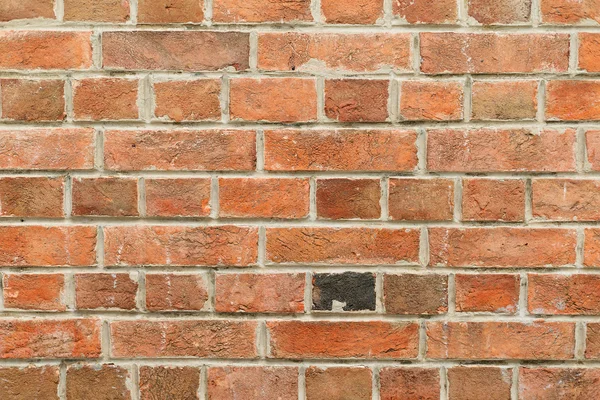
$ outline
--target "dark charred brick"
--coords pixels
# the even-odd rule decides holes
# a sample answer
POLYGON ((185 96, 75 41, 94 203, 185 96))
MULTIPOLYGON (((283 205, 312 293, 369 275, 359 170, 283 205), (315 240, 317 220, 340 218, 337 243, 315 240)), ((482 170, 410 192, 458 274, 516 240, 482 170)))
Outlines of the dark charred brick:
POLYGON ((313 278, 313 310, 334 310, 334 301, 344 304, 343 309, 345 311, 375 310, 376 303, 375 288, 375 276, 370 273, 347 272, 338 274, 316 274, 313 278))

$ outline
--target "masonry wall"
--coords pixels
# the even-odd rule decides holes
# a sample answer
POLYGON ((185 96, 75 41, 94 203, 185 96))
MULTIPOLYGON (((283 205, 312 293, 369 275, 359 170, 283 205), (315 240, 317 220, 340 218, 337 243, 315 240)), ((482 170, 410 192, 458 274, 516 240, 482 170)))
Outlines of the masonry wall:
POLYGON ((0 307, 0 398, 4 400, 150 399, 475 400, 594 399, 600 391, 600 129, 600 5, 591 0, 204 0, 0 0, 0 307))

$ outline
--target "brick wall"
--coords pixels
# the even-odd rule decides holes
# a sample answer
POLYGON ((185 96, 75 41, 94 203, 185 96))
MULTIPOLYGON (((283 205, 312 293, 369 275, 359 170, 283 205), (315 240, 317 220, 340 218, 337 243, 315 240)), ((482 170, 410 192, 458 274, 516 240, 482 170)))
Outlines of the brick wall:
POLYGON ((589 0, 204 0, 0 0, 0 380, 1 400, 193 400, 417 400, 475 400, 594 399, 600 390, 600 178, 600 3, 589 0))

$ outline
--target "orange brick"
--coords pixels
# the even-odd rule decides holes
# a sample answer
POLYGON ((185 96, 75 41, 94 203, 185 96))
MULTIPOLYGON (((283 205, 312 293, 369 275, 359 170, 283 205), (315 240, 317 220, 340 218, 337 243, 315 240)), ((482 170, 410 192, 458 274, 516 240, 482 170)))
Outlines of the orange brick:
POLYGON ((557 179, 534 179, 532 183, 532 212, 534 217, 550 220, 569 221, 594 221, 600 218, 600 211, 597 210, 600 206, 600 182, 591 180, 557 179))
POLYGON ((393 178, 389 180, 389 214, 391 219, 398 220, 452 220, 454 209, 454 181, 447 179, 423 179, 401 178, 393 178))
POLYGON ((347 399, 360 400, 372 400, 372 373, 370 369, 365 367, 330 367, 326 368, 316 367, 310 367, 305 371, 306 393, 306 398, 312 400, 343 400, 347 399))
POLYGON ((4 297, 4 307, 9 308, 27 310, 63 311, 66 309, 64 301, 64 276, 61 274, 5 274, 3 279, 4 297))
POLYGON ((438 400, 440 397, 440 381, 439 370, 431 368, 405 368, 385 367, 380 370, 380 400, 438 400))
POLYGON ((341 79, 337 80, 326 80, 325 85, 325 113, 328 118, 341 122, 385 122, 388 118, 388 90, 389 82, 385 80, 349 79, 341 79))
POLYGON ((456 306, 456 310, 462 312, 477 312, 514 313, 517 311, 519 299, 520 279, 519 275, 503 274, 482 274, 478 275, 470 274, 455 274, 456 306))
POLYGON ((0 81, 1 90, 2 118, 5 119, 25 121, 62 121, 66 116, 65 110, 64 89, 64 82, 61 80, 40 80, 6 79, 0 81))
POLYGON ((211 180, 208 178, 183 178, 179 179, 145 179, 146 201, 146 215, 151 216, 167 217, 182 216, 194 217, 207 216, 210 214, 210 206, 211 180))
POLYGON ((206 277, 202 275, 160 274, 147 274, 145 278, 146 280, 146 309, 153 311, 201 310, 202 310, 208 300, 206 277))
POLYGON ((590 228, 585 230, 584 253, 584 265, 588 267, 595 267, 600 266, 600 230, 598 229, 590 228))
POLYGON ((246 178, 219 178, 219 202, 220 208, 219 213, 221 217, 258 218, 303 218, 307 216, 309 211, 309 179, 246 178))
POLYGON ((597 387, 600 376, 600 370, 596 368, 537 368, 521 367, 519 370, 519 399, 525 400, 548 399, 559 399, 594 398, 597 394, 597 387))
POLYGON ((4 0, 0 5, 0 21, 4 22, 14 20, 40 18, 55 19, 54 4, 54 0, 4 0))
POLYGON ((585 357, 587 359, 596 359, 600 358, 600 323, 586 323, 586 334, 585 357))
POLYGON ((524 220, 525 206, 525 181, 514 179, 499 180, 495 179, 474 179, 463 179, 462 219, 466 221, 503 221, 518 222, 524 220))
POLYGON ((443 121, 461 120, 463 117, 463 82, 408 81, 400 82, 400 116, 403 120, 412 121, 426 120, 443 121))
POLYGON ((154 23, 158 24, 165 23, 199 23, 203 21, 204 17, 204 0, 138 0, 138 22, 143 24, 148 23, 154 23))
POLYGON ((298 396, 298 369, 291 367, 241 367, 229 366, 227 367, 209 367, 208 372, 207 391, 209 399, 229 400, 242 399, 261 399, 296 400, 298 396))
POLYGON ((58 366, 42 366, 40 367, 32 366, 26 367, 10 367, 0 368, 0 392, 7 398, 14 400, 28 400, 36 398, 51 400, 58 400, 59 369, 58 366))
POLYGON ((334 0, 321 0, 321 13, 326 23, 335 24, 373 24, 383 17, 383 0, 356 0, 352 2, 342 2, 334 0))
POLYGON ((449 389, 449 399, 479 399, 502 400, 511 399, 512 372, 512 368, 480 367, 452 367, 447 370, 448 383, 449 389))
POLYGON ((472 120, 531 120, 535 119, 537 111, 537 101, 538 81, 475 81, 472 87, 472 120))
POLYGON ((72 211, 73 215, 112 216, 138 216, 137 200, 138 201, 137 179, 123 178, 74 178, 72 186, 72 211))
POLYGON ((213 7, 213 21, 234 23, 243 22, 282 22, 311 21, 313 20, 310 9, 311 5, 310 0, 296 0, 291 2, 288 0, 272 0, 268 2, 261 0, 214 0, 213 7))
POLYGON ((592 21, 600 22, 600 12, 596 0, 582 0, 578 1, 564 0, 541 0, 541 15, 543 23, 556 24, 569 24, 592 21))
POLYGON ((316 196, 317 217, 324 219, 379 219, 381 215, 381 187, 380 180, 376 179, 317 179, 316 196))
POLYGON ((198 79, 198 80, 158 82, 154 84, 155 104, 155 114, 158 118, 177 122, 188 121, 201 121, 208 120, 215 121, 221 119, 221 112, 220 97, 221 85, 220 80, 210 79, 198 79))
POLYGON ((586 139, 587 161, 590 169, 595 171, 600 169, 600 131, 594 130, 590 130, 585 133, 586 139))
POLYGON ((73 82, 73 106, 74 118, 78 120, 105 120, 138 119, 138 81, 133 79, 91 78, 93 79, 85 79, 73 82))
POLYGON ((132 278, 130 274, 124 273, 91 273, 87 274, 75 274, 75 295, 76 307, 79 309, 116 309, 131 310, 136 308, 136 295, 138 287, 137 281, 132 278))
POLYGON ((399 18, 401 22, 413 24, 435 24, 456 23, 458 15, 457 4, 454 0, 395 0, 392 3, 394 17, 399 18))
POLYGON ((128 0, 64 0, 64 21, 82 21, 105 22, 125 22, 129 19, 130 13, 130 5, 128 0))
POLYGON ((568 275, 536 274, 528 274, 528 308, 530 313, 535 314, 560 315, 596 315, 600 314, 600 302, 594 294, 600 290, 600 277, 595 275, 586 275, 582 274, 568 275))
POLYGON ((524 24, 530 20, 531 10, 531 0, 469 0, 468 4, 469 16, 479 23, 486 25, 524 24))
POLYGON ((562 80, 564 81, 551 81, 547 83, 546 91, 547 93, 546 116, 547 120, 579 121, 577 120, 600 120, 600 82, 588 81, 562 80))
POLYGON ((13 217, 61 217, 64 215, 63 208, 63 195, 64 187, 63 178, 29 177, 19 177, 9 178, 0 178, 0 216, 13 217))
MULTIPOLYGON (((580 33, 578 36, 579 43, 578 62, 579 69, 589 72, 600 72, 600 61, 597 56, 600 51, 600 35, 593 33, 580 33)), ((600 14, 599 19, 600 21, 600 14)))
POLYGON ((289 78, 264 78, 260 79, 250 78, 237 78, 230 81, 230 117, 235 120, 278 122, 303 122, 314 121, 317 116, 317 102, 316 83, 314 79, 289 78))

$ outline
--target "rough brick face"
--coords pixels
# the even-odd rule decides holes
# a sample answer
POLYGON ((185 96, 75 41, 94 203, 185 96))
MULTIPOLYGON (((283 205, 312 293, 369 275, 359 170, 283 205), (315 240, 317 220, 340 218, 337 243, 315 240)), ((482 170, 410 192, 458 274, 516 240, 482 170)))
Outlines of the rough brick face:
POLYGON ((0 349, 0 400, 259 400, 594 400, 600 389, 600 118, 600 0, 0 0, 0 349))

